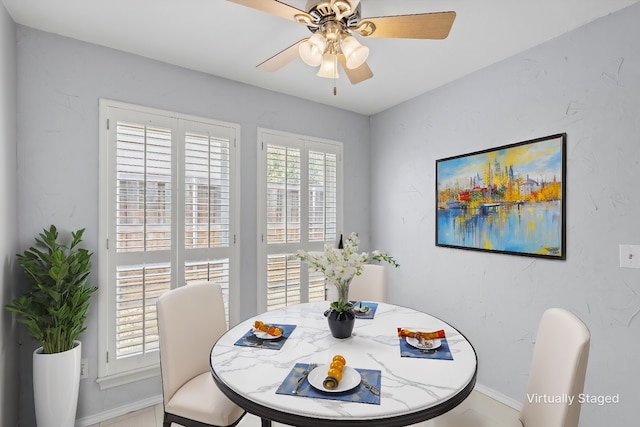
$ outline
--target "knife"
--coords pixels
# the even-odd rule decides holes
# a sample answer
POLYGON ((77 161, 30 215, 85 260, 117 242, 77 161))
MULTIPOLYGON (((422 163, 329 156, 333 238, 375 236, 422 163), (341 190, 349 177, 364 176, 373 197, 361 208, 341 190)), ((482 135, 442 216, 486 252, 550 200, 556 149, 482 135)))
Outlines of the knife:
POLYGON ((309 374, 316 366, 315 364, 309 364, 298 381, 292 392, 293 394, 297 394, 300 387, 309 374))
POLYGON ((378 389, 370 384, 363 378, 361 380, 362 385, 366 387, 369 390, 375 395, 377 396, 381 394, 380 393, 378 389))

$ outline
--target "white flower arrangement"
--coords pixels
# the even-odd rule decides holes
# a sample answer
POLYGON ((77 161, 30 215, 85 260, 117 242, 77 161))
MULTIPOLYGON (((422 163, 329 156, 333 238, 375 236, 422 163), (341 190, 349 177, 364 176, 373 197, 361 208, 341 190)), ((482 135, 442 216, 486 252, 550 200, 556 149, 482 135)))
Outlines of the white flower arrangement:
POLYGON ((394 258, 387 254, 376 249, 370 253, 366 252, 358 252, 359 241, 359 237, 357 233, 351 233, 344 242, 344 248, 340 249, 329 245, 325 245, 324 251, 320 253, 313 253, 300 250, 296 253, 296 257, 308 263, 309 267, 315 271, 320 272, 324 275, 325 279, 335 285, 338 291, 339 301, 331 303, 331 308, 337 311, 348 311, 352 306, 348 299, 349 285, 354 276, 362 275, 363 265, 372 260, 380 262, 384 261, 392 265, 397 268, 399 265, 394 258))

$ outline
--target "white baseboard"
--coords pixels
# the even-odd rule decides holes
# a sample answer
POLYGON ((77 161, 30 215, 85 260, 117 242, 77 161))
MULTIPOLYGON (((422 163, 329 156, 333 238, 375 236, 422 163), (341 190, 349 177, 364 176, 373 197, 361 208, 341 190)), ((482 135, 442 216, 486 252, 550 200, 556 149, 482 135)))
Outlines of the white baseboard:
POLYGON ((475 390, 485 395, 518 411, 522 410, 522 403, 514 399, 496 391, 488 387, 478 383, 475 384, 475 390))
POLYGON ((129 413, 157 405, 162 403, 162 395, 159 395, 151 397, 109 410, 83 418, 76 419, 75 423, 75 427, 88 427, 97 425, 105 421, 110 420, 129 413))

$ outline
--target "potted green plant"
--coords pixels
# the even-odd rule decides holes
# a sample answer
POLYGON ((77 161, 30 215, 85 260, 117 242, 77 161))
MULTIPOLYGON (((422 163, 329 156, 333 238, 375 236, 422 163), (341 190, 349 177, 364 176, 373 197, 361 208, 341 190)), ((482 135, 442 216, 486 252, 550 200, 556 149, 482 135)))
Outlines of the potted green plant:
POLYGON ((31 284, 28 291, 4 307, 17 315, 17 320, 26 325, 28 332, 41 346, 33 352, 34 399, 38 426, 74 426, 79 384, 81 353, 81 344, 77 337, 86 329, 85 323, 89 307, 89 298, 98 288, 88 285, 92 253, 80 246, 84 229, 71 232, 71 242, 68 246, 58 242, 58 231, 53 224, 48 229, 44 229, 35 240, 35 245, 17 256, 18 263, 26 274, 31 284))
POLYGON ((353 305, 349 300, 349 286, 354 276, 362 275, 363 265, 370 261, 386 262, 397 268, 400 264, 391 256, 378 250, 370 252, 358 252, 359 242, 359 237, 357 233, 351 233, 343 244, 337 248, 326 244, 323 253, 311 253, 300 249, 295 256, 302 261, 308 263, 309 268, 323 274, 326 281, 334 284, 338 292, 338 300, 330 303, 330 309, 325 312, 332 335, 337 338, 348 338, 351 334, 355 320, 355 314, 353 310, 353 305))

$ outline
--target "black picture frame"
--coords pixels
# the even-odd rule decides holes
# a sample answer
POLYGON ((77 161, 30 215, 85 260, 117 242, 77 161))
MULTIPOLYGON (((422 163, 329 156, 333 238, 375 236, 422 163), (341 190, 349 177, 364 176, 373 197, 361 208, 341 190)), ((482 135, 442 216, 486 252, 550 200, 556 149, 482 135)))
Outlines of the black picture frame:
POLYGON ((436 246, 496 253, 565 260, 566 254, 566 132, 498 147, 436 160, 436 205, 435 238, 436 246))

